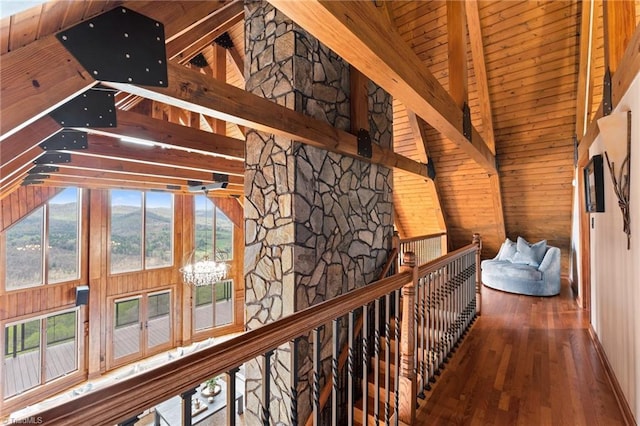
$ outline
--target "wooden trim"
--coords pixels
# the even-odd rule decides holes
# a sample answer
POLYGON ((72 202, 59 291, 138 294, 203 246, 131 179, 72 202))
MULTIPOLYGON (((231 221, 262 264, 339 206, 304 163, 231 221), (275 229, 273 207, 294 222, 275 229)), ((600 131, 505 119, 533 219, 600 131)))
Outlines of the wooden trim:
POLYGON ((628 426, 632 426, 637 424, 630 406, 623 392, 606 354, 606 352, 591 324, 589 324, 588 331, 597 353, 599 359, 604 369, 607 378, 612 389, 626 425, 628 426))
POLYGON ((496 173, 495 158, 477 131, 474 128, 471 143, 462 133, 463 114, 451 97, 410 47, 397 32, 389 30, 384 14, 380 12, 373 2, 365 2, 305 1, 305 8, 288 0, 270 0, 270 3, 359 70, 439 131, 490 174, 496 173))
POLYGON ((349 133, 335 128, 329 124, 312 118, 233 86, 173 63, 168 63, 169 84, 168 88, 158 87, 142 87, 121 83, 103 83, 116 89, 220 119, 232 122, 261 131, 293 139, 300 142, 365 161, 386 166, 390 168, 399 168, 411 173, 427 176, 426 166, 374 144, 372 158, 368 160, 358 155, 357 138, 349 133))
POLYGON ((594 4, 594 0, 582 0, 581 5, 581 24, 578 77, 576 101, 577 105, 576 110, 576 124, 575 133, 578 138, 582 138, 586 131, 586 126, 592 102, 593 90, 593 78, 591 73, 592 51, 595 37, 593 29, 594 17, 592 11, 594 4))

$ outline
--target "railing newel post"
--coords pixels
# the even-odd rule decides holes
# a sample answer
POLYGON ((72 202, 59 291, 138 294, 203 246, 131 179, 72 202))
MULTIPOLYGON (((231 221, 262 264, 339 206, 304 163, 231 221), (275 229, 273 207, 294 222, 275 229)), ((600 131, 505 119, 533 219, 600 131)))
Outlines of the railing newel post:
POLYGON ((414 366, 415 362, 414 341, 415 332, 414 309, 416 293, 416 289, 418 284, 418 267, 415 256, 413 252, 404 253, 403 263, 406 268, 411 268, 412 272, 412 280, 402 288, 403 304, 402 326, 401 333, 401 348, 399 393, 408 397, 401 399, 398 409, 398 415, 401 421, 407 424, 414 424, 416 416, 417 390, 416 376, 414 366))

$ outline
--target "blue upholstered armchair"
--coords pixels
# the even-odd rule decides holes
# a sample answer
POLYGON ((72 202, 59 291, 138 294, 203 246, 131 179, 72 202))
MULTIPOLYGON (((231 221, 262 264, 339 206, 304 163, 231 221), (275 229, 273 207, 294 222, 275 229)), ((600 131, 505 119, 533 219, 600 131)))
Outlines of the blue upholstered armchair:
POLYGON ((517 242, 506 239, 497 256, 493 259, 485 260, 481 263, 483 284, 488 287, 504 291, 520 294, 538 296, 550 296, 557 295, 560 291, 560 248, 548 246, 544 240, 532 245, 519 236, 517 242))

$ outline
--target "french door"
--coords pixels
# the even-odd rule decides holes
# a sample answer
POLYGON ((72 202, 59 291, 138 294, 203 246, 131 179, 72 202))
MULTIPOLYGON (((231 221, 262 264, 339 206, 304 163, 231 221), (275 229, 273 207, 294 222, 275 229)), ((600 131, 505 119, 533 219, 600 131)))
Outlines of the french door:
POLYGON ((160 292, 148 293, 113 300, 111 305, 110 350, 108 350, 111 368, 143 358, 171 347, 173 342, 171 299, 171 290, 165 290, 160 292))

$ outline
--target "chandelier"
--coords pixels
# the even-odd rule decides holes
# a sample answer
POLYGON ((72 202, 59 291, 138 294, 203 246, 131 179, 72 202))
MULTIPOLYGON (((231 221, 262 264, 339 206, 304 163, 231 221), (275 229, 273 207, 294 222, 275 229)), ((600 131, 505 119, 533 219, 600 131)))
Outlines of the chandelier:
POLYGON ((189 263, 180 269, 184 283, 196 286, 206 286, 216 283, 225 279, 228 271, 228 265, 223 262, 217 262, 210 260, 208 256, 204 256, 203 259, 194 263, 189 263))
POLYGON ((225 279, 230 266, 223 262, 217 262, 209 258, 208 254, 209 236, 208 232, 209 228, 207 224, 208 214, 207 206, 209 201, 207 196, 207 191, 205 191, 205 227, 206 237, 205 235, 206 247, 205 254, 201 260, 195 262, 196 250, 192 252, 186 264, 180 270, 182 277, 184 283, 195 286, 205 286, 214 284, 225 279))

